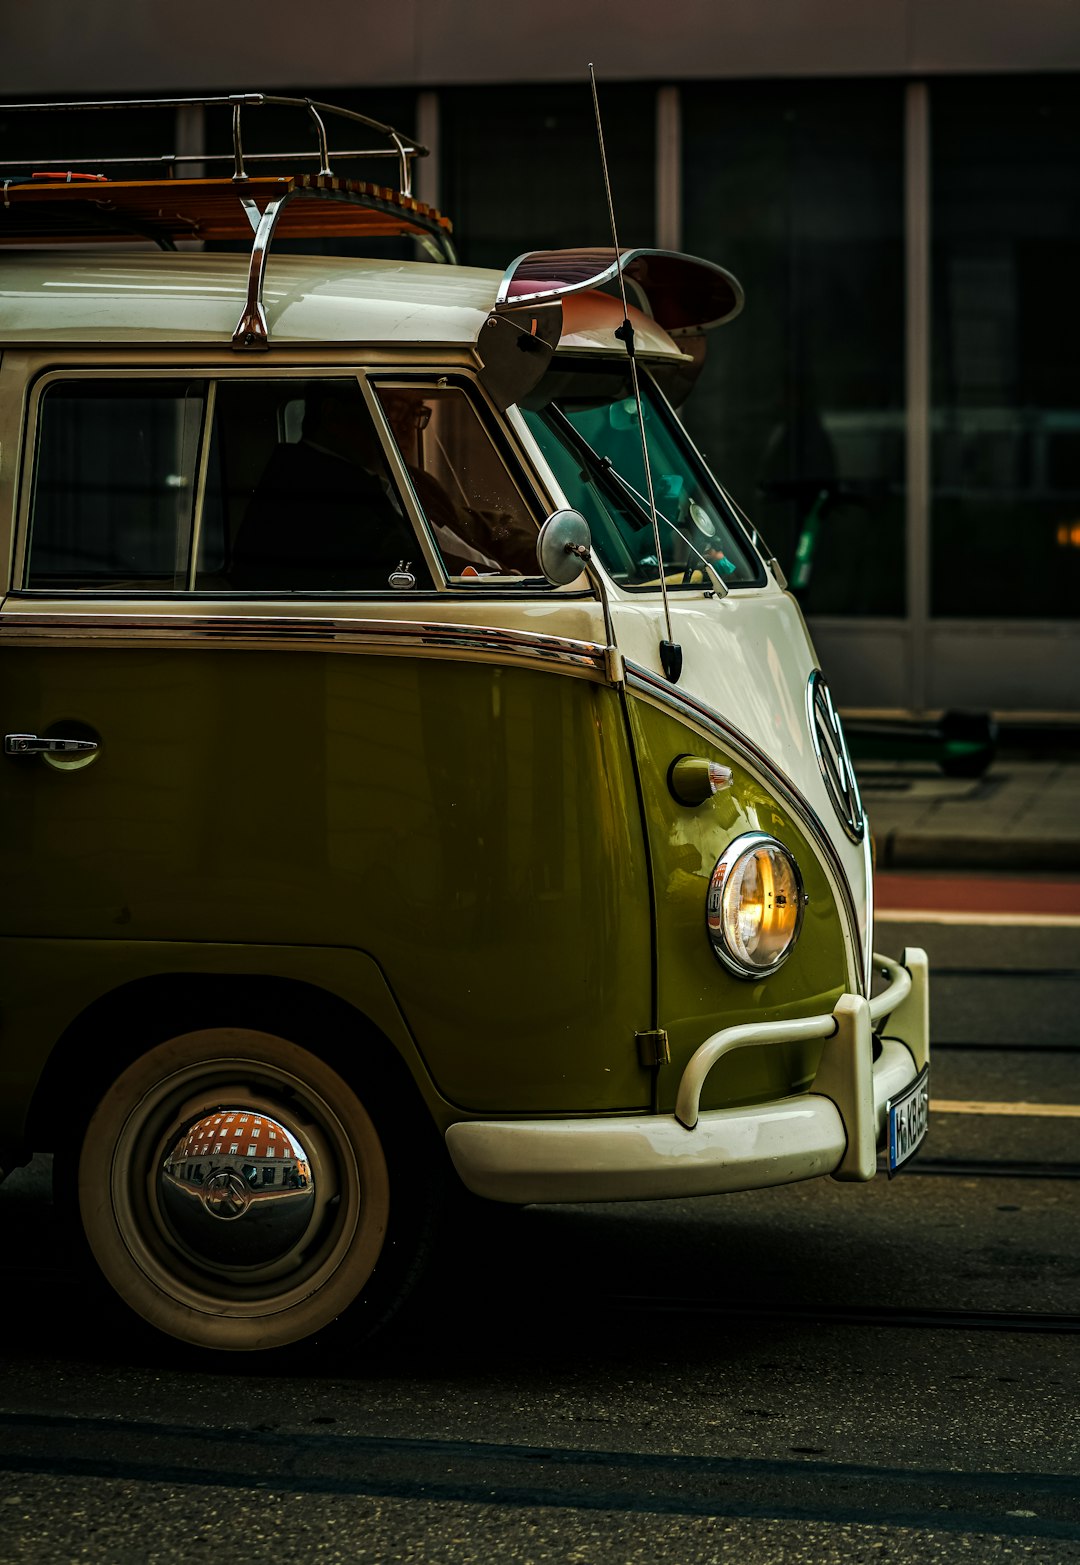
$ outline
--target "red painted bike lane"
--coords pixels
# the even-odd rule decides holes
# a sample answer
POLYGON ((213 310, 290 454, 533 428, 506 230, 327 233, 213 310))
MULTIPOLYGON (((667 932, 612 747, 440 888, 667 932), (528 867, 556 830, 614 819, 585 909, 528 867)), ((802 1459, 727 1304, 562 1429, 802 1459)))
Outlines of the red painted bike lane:
POLYGON ((1080 880, 965 873, 886 872, 875 875, 875 910, 878 917, 885 918, 891 912, 936 912, 1061 917, 1080 917, 1080 880))

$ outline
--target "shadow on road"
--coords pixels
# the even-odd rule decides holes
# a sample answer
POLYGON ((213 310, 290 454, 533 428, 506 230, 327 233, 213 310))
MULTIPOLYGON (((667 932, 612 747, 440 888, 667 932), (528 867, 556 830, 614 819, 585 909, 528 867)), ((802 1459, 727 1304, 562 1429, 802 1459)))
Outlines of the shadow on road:
POLYGON ((276 1355, 199 1354, 147 1332, 88 1273, 78 1239, 67 1231, 49 1197, 49 1163, 38 1160, 0 1187, 0 1243, 9 1296, 18 1297, 18 1329, 7 1341, 17 1354, 57 1353, 107 1364, 191 1366, 203 1372, 275 1376, 302 1367, 304 1375, 399 1377, 506 1367, 565 1368, 568 1358, 635 1362, 659 1346, 712 1358, 733 1356, 749 1336, 797 1330, 781 1321, 755 1321, 753 1312, 787 1304, 910 1299, 911 1268, 897 1267, 898 1233, 884 1231, 858 1203, 873 1191, 841 1191, 827 1183, 738 1196, 652 1204, 516 1209, 469 1201, 454 1212, 429 1275, 398 1318, 368 1343, 344 1320, 314 1341, 276 1355), (747 1312, 723 1321, 665 1308, 675 1300, 747 1312), (829 1229, 836 1202, 846 1198, 856 1225, 846 1238, 829 1229))

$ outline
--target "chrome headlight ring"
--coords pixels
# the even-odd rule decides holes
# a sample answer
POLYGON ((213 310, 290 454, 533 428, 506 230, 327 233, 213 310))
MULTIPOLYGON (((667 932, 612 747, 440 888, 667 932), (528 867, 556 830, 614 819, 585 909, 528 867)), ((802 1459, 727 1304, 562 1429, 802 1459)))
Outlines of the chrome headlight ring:
POLYGON ((746 833, 730 843, 716 863, 709 884, 706 914, 707 932, 715 955, 727 969, 740 978, 760 980, 776 972, 792 952, 800 933, 806 899, 801 875, 795 858, 784 845, 765 833, 746 833))

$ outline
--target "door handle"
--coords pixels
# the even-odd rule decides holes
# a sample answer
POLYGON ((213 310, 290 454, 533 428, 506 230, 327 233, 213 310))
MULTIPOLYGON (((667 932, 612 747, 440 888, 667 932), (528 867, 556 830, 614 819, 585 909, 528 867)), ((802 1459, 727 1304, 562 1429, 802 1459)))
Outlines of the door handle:
POLYGON ((4 753, 10 756, 20 756, 44 753, 73 755, 90 753, 98 750, 98 742, 90 740, 79 739, 39 737, 33 734, 19 733, 4 735, 4 753))

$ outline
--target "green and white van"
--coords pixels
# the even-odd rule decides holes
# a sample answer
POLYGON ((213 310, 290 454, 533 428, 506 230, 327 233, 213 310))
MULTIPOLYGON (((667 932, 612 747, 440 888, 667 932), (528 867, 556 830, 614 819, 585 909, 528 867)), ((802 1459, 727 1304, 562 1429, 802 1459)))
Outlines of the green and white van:
POLYGON ((55 1150, 57 1196, 73 1205, 102 1276, 140 1317, 187 1343, 223 1349, 270 1348, 314 1334, 353 1304, 364 1330, 384 1320, 418 1273, 449 1191, 517 1204, 680 1197, 770 1186, 822 1175, 861 1181, 904 1162, 926 1130, 929 991, 924 953, 873 955, 871 841, 839 719, 799 611, 760 536, 704 464, 674 412, 700 367, 708 332, 741 307, 740 285, 711 262, 648 250, 525 253, 502 274, 453 264, 275 253, 273 239, 410 234, 449 252, 448 222, 408 194, 413 142, 390 132, 405 177, 395 191, 334 175, 321 144, 319 173, 248 174, 238 132, 231 178, 7 179, 0 219, 0 467, 3 897, 0 903, 0 1164, 55 1150), (244 253, 129 245, 246 236, 244 253))

